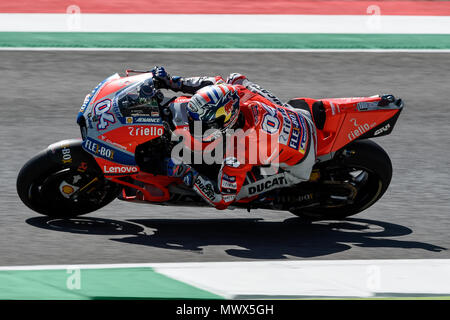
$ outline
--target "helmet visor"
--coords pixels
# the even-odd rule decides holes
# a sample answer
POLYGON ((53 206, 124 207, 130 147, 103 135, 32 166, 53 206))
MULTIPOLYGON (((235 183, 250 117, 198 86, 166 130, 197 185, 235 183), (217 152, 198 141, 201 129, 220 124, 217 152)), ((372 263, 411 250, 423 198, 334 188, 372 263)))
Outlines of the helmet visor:
POLYGON ((223 136, 222 135, 227 129, 223 127, 225 118, 224 116, 219 117, 215 119, 205 122, 199 120, 195 120, 190 116, 188 116, 189 130, 192 136, 196 139, 205 142, 210 142, 215 140, 223 136))

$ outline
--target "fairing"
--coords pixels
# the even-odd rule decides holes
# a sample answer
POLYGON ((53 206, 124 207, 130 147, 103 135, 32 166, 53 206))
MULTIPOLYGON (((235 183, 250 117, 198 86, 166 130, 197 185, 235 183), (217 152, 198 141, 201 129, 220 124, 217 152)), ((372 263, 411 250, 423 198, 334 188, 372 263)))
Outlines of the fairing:
MULTIPOLYGON (((383 136, 391 132, 400 113, 404 106, 403 101, 398 104, 392 103, 385 106, 379 106, 380 95, 370 97, 346 98, 322 99, 326 115, 326 119, 323 129, 317 131, 317 156, 323 160, 331 157, 337 151, 355 140, 383 136)), ((307 98, 296 98, 306 102, 312 110, 312 105, 319 100, 307 98)))
POLYGON ((152 83, 152 75, 148 73, 127 77, 121 77, 117 74, 112 75, 100 83, 91 93, 87 95, 78 115, 77 121, 81 126, 83 141, 83 149, 93 155, 106 176, 121 176, 133 174, 139 172, 135 159, 135 150, 138 145, 162 135, 164 131, 161 118, 158 111, 158 107, 151 98, 154 93, 152 83))

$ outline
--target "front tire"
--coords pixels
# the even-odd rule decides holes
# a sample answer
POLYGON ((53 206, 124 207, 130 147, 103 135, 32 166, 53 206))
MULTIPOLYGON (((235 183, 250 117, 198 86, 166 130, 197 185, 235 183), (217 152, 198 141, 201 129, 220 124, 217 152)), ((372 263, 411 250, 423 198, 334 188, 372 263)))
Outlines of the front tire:
POLYGON ((323 205, 316 207, 289 210, 290 212, 300 217, 311 220, 339 220, 356 214, 367 209, 379 200, 385 193, 390 183, 392 176, 392 163, 387 153, 376 143, 370 140, 358 140, 341 150, 330 163, 324 163, 323 171, 329 174, 333 170, 346 170, 350 173, 356 172, 364 175, 364 183, 359 186, 357 193, 352 203, 340 206, 331 206, 323 205))
POLYGON ((68 164, 54 158, 58 150, 44 150, 25 163, 18 175, 16 185, 18 194, 23 203, 35 212, 52 217, 69 218, 89 213, 99 209, 114 200, 121 189, 115 184, 105 179, 100 169, 93 158, 81 148, 81 142, 74 142, 69 147, 72 157, 72 162, 68 164), (76 197, 72 197, 76 191, 80 191, 76 197))

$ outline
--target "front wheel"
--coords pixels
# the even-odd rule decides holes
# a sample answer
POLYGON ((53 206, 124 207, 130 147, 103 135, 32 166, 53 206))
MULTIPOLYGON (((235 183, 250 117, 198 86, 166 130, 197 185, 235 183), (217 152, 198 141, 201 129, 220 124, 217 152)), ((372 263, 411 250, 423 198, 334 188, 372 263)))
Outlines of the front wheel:
POLYGON ((370 140, 358 140, 343 149, 334 159, 328 163, 324 163, 320 169, 321 175, 322 185, 328 187, 335 185, 338 186, 345 186, 353 193, 350 200, 346 200, 342 194, 331 194, 320 205, 307 208, 294 208, 289 211, 294 214, 303 218, 314 220, 326 220, 343 219, 349 216, 354 215, 368 208, 381 198, 386 191, 390 183, 392 176, 392 166, 390 158, 384 150, 377 144, 370 140))
POLYGON ((17 192, 23 203, 35 212, 52 217, 69 218, 89 213, 99 209, 114 200, 121 189, 115 184, 105 179, 100 169, 93 158, 82 149, 81 142, 72 142, 67 145, 62 144, 58 147, 44 150, 28 161, 19 172, 17 180, 17 192), (65 158, 58 159, 59 154, 63 156, 69 154, 71 159, 65 158), (60 152, 63 150, 70 150, 70 152, 60 152))

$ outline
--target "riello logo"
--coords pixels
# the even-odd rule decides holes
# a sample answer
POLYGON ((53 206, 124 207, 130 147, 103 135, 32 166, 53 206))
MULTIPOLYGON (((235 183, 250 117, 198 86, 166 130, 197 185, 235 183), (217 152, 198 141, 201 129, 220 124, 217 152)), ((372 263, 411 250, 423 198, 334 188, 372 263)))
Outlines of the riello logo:
POLYGON ((359 126, 355 129, 352 129, 348 134, 348 138, 350 141, 353 140, 367 132, 369 129, 370 131, 370 125, 366 123, 359 126))

